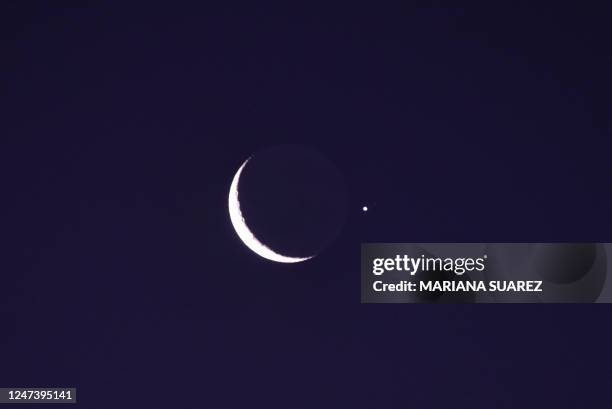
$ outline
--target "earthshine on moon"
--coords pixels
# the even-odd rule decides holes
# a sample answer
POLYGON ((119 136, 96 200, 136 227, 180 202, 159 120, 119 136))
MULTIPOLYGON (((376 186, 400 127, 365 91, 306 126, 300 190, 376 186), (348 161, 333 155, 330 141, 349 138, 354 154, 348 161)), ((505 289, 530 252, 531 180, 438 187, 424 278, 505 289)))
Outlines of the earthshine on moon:
POLYGON ((236 173, 231 183, 228 200, 228 206, 231 222, 238 236, 247 247, 258 255, 269 260, 282 263, 295 263, 307 260, 315 256, 301 257, 291 257, 280 254, 271 249, 256 238, 254 234, 247 225, 240 207, 239 194, 239 183, 241 174, 244 168, 251 158, 249 158, 242 164, 236 173))

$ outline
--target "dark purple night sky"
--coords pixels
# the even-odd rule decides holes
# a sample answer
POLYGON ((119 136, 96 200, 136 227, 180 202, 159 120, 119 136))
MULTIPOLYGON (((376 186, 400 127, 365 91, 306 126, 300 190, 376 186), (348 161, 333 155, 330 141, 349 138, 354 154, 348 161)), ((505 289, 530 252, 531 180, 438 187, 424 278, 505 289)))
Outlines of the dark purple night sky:
POLYGON ((9 1, 0 5, 0 90, 0 164, 2 179, 0 286, 0 386, 76 386, 81 408, 276 409, 345 408, 587 408, 608 407, 612 340, 609 306, 597 305, 364 305, 359 303, 359 251, 361 242, 542 241, 612 241, 612 102, 612 30, 609 5, 534 6, 528 2, 483 2, 463 6, 434 2, 420 6, 345 5, 317 8, 245 6, 209 7, 202 4, 9 1), (342 172, 348 195, 347 220, 341 233, 328 249, 306 264, 282 265, 258 258, 239 241, 228 219, 227 194, 233 175, 244 160, 258 150, 278 144, 302 144, 322 152, 342 172))

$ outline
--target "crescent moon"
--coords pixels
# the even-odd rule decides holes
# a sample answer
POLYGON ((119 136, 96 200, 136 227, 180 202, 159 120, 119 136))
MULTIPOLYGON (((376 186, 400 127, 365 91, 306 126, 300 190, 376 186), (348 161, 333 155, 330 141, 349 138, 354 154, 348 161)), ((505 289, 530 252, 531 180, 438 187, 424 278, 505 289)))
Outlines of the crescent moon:
POLYGON ((247 225, 240 207, 239 196, 239 191, 238 187, 241 174, 245 166, 251 158, 249 158, 242 164, 236 173, 232 181, 229 193, 228 202, 228 206, 231 222, 237 234, 241 240, 247 247, 258 255, 269 260, 282 263, 295 263, 304 261, 310 259, 315 256, 303 257, 291 257, 280 254, 271 249, 256 238, 247 225))

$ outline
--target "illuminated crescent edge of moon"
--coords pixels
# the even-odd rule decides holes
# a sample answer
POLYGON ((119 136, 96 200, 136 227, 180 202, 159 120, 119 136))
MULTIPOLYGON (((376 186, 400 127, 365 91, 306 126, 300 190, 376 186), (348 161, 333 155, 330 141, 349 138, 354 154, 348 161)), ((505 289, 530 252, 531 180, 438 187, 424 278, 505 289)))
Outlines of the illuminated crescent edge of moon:
POLYGON ((258 255, 269 260, 282 263, 295 263, 304 261, 310 259, 315 256, 301 257, 291 257, 282 255, 276 252, 258 240, 248 227, 245 220, 240 207, 238 187, 240 177, 243 170, 250 159, 249 157, 240 167, 233 178, 230 188, 228 200, 228 206, 231 222, 237 234, 243 243, 251 250, 258 255))

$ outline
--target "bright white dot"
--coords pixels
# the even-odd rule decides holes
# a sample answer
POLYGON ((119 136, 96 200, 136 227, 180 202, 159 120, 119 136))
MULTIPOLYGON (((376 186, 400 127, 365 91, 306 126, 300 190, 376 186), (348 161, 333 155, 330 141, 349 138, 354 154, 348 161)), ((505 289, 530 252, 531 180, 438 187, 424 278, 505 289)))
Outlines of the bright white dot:
POLYGON ((363 212, 367 212, 368 211, 368 207, 367 206, 363 206, 362 209, 363 212))

